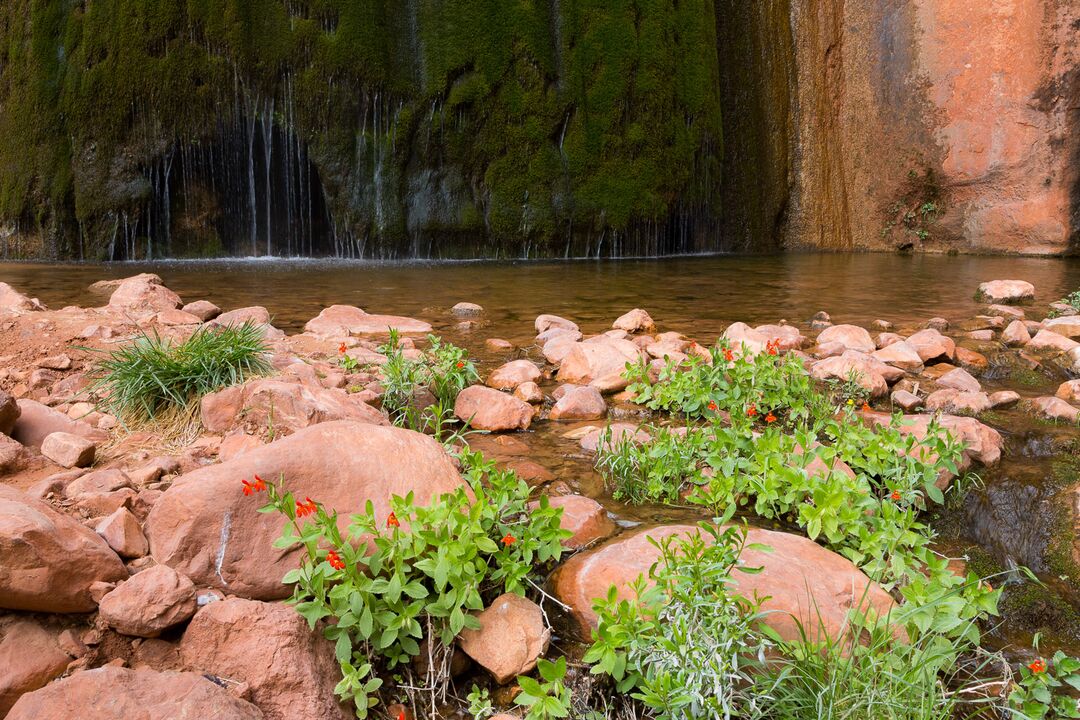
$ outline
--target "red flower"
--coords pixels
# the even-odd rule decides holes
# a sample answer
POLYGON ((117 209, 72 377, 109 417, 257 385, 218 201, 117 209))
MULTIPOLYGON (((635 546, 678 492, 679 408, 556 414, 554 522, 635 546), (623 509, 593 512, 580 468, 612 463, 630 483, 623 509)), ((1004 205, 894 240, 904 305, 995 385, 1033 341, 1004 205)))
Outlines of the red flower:
POLYGON ((1046 664, 1043 659, 1039 658, 1032 662, 1028 665, 1028 669, 1033 673, 1038 674, 1042 673, 1046 671, 1046 664))
POLYGON ((985 581, 980 581, 979 586, 982 590, 983 589, 988 592, 993 592, 993 586, 989 582, 985 581))
POLYGON ((774 356, 778 354, 779 343, 779 339, 773 339, 775 340, 768 341, 766 345, 766 351, 768 355, 772 355, 774 356))
POLYGON ((329 550, 327 557, 327 561, 334 570, 343 570, 345 567, 345 563, 335 550, 329 550))
POLYGON ((517 539, 513 535, 508 532, 502 539, 501 541, 505 546, 509 546, 513 544, 517 539))
POLYGON ((400 524, 394 512, 391 512, 388 517, 386 524, 388 528, 393 527, 400 527, 400 524))
POLYGON ((465 362, 461 361, 458 361, 456 365, 457 369, 463 369, 465 366, 465 362))
POLYGON ((343 355, 345 354, 347 350, 346 346, 344 342, 342 342, 339 347, 338 350, 339 354, 343 355))
POLYGON ((747 410, 747 416, 752 418, 756 416, 758 412, 755 404, 751 404, 747 410))
POLYGON ((265 482, 257 475, 255 475, 255 481, 242 480, 243 494, 246 496, 250 496, 257 492, 266 490, 265 482))
POLYGON ((730 362, 734 360, 734 355, 732 350, 728 348, 724 348, 723 352, 724 352, 724 360, 730 362))
POLYGON ((901 500, 901 495, 899 491, 893 491, 890 496, 893 501, 897 501, 897 502, 901 500))
POLYGON ((777 417, 770 411, 765 417, 765 421, 770 424, 776 421, 777 417))
POLYGON ((707 406, 707 409, 714 412, 718 410, 718 406, 715 401, 710 401, 707 406))
POLYGON ((400 709, 397 720, 407 720, 406 714, 404 709, 400 709))
POLYGON ((297 518, 303 518, 309 515, 315 514, 317 511, 317 505, 310 497, 306 497, 304 502, 296 501, 296 514, 297 518))
POLYGON ((870 412, 872 409, 868 402, 864 401, 864 402, 861 408, 860 408, 862 412, 870 412))

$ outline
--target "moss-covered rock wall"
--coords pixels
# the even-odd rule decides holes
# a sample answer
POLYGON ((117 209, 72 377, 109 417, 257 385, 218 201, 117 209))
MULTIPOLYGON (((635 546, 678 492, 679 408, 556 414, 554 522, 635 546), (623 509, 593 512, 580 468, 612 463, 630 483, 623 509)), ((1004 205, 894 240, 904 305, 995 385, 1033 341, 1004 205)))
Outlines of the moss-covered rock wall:
MULTIPOLYGON (((0 65, 0 210, 8 255, 93 258, 143 256, 158 243, 158 254, 242 253, 275 224, 271 189, 277 182, 290 194, 314 177, 320 218, 308 228, 326 235, 311 250, 370 256, 546 256, 683 252, 717 249, 723 147, 716 15, 713 0, 72 0, 8 0, 0 8, 4 55, 0 65), (206 208, 205 218, 251 213, 251 238, 195 232, 194 206, 206 208), (252 198, 232 213, 224 195, 252 198), (198 190, 211 199, 200 205, 191 199, 198 190)), ((253 252, 285 250, 272 239, 253 244, 253 252)))

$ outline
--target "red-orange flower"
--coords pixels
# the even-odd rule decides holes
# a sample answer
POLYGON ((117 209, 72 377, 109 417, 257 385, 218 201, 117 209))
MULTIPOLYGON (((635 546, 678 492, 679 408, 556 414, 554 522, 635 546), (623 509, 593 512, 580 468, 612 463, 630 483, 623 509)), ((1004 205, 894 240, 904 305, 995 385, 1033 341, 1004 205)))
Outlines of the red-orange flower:
POLYGON ((724 357, 726 361, 730 362, 734 360, 734 354, 732 350, 728 348, 724 348, 724 357))
POLYGON ((391 512, 388 517, 386 524, 388 528, 393 527, 399 527, 400 524, 394 512, 391 512))
POLYGON ((755 417, 758 413, 757 409, 755 404, 751 404, 748 408, 746 413, 748 417, 755 417))
POLYGON ((864 401, 864 402, 861 408, 860 408, 862 412, 870 412, 872 409, 868 402, 864 401))
POLYGON ((777 417, 770 411, 765 417, 765 421, 770 424, 776 421, 777 417))
POLYGON ((899 491, 893 491, 890 496, 893 501, 900 501, 901 499, 901 495, 899 491))
POLYGON ((344 342, 342 342, 339 347, 338 350, 339 354, 343 355, 345 354, 347 350, 346 346, 344 342))
POLYGON ((458 361, 456 365, 458 369, 463 369, 465 366, 465 362, 461 361, 458 361))
POLYGON ((317 505, 310 497, 306 497, 304 502, 296 501, 296 514, 297 518, 302 518, 317 513, 317 505))
POLYGON ((407 720, 407 717, 404 709, 400 709, 397 720, 407 720))
POLYGON ((506 546, 510 546, 517 540, 512 534, 508 533, 502 538, 501 542, 506 546))
POLYGON ((329 550, 327 557, 327 561, 334 570, 343 570, 345 567, 345 563, 335 550, 329 550))
POLYGON ((715 401, 710 401, 707 406, 707 409, 714 412, 718 410, 718 406, 715 401))
POLYGON ((246 496, 252 496, 255 492, 264 491, 266 488, 264 481, 256 475, 254 481, 242 480, 243 494, 246 496))
POLYGON ((1037 674, 1042 673, 1046 671, 1046 664, 1042 658, 1038 658, 1032 662, 1028 665, 1028 669, 1033 673, 1037 674))
POLYGON ((767 342, 766 347, 766 351, 768 355, 777 355, 779 347, 779 339, 775 339, 767 342))

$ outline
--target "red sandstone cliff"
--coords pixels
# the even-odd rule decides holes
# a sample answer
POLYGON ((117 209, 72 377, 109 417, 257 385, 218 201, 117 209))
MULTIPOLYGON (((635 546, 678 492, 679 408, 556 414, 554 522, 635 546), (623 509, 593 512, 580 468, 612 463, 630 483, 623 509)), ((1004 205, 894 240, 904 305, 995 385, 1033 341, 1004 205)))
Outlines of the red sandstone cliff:
POLYGON ((1080 251, 1080 0, 790 0, 790 27, 775 31, 793 38, 791 191, 786 219, 787 246, 838 249, 911 247, 915 250, 1052 254, 1080 251))

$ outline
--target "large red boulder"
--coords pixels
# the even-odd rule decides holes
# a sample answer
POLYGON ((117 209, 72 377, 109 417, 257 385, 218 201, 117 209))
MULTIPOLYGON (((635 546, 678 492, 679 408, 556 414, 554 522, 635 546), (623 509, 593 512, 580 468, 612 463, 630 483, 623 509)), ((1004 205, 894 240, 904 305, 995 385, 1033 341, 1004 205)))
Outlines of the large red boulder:
POLYGON ((34 692, 22 696, 7 716, 6 720, 115 720, 122 718, 142 720, 261 720, 265 717, 255 706, 237 697, 220 685, 196 673, 157 672, 149 669, 132 670, 112 665, 77 673, 34 692))
POLYGON ((456 398, 454 410, 456 417, 464 422, 468 422, 470 427, 476 430, 493 431, 526 430, 531 423, 535 410, 530 404, 510 394, 484 386, 474 385, 461 391, 456 398))
MULTIPOLYGON (((884 615, 894 607, 893 599, 848 560, 802 536, 787 533, 751 528, 740 559, 746 566, 763 568, 757 575, 733 571, 733 590, 750 599, 762 597, 761 611, 766 613, 765 621, 787 641, 799 641, 798 623, 802 624, 809 637, 819 637, 821 632, 836 637, 846 625, 849 612, 860 606, 884 615), (749 546, 752 542, 771 547, 770 553, 749 546)), ((606 597, 610 586, 615 585, 621 598, 629 597, 629 585, 642 575, 648 577, 650 567, 659 559, 661 551, 650 542, 650 537, 658 541, 670 536, 700 532, 697 527, 690 525, 666 525, 622 535, 596 549, 576 555, 558 569, 553 579, 555 595, 570 607, 571 616, 583 638, 589 638, 598 618, 592 608, 594 599, 606 597)))
POLYGON ((191 580, 167 566, 157 565, 138 573, 109 592, 100 601, 99 618, 107 625, 121 634, 149 638, 157 637, 165 630, 190 619, 196 612, 196 590, 191 580))
POLYGON ((317 387, 273 379, 259 378, 206 395, 201 401, 200 412, 203 425, 209 432, 222 433, 240 426, 255 431, 272 429, 291 432, 312 425, 335 420, 350 420, 388 426, 389 421, 383 413, 342 389, 317 387))
POLYGON ((201 586, 211 586, 239 596, 273 600, 290 594, 280 578, 298 564, 297 549, 275 549, 272 542, 280 535, 284 520, 277 515, 256 512, 265 499, 243 496, 241 481, 257 474, 270 482, 282 477, 286 487, 300 498, 308 497, 341 513, 344 526, 350 513, 362 512, 370 499, 379 518, 390 514, 389 498, 414 492, 417 503, 423 504, 462 485, 462 479, 439 443, 423 434, 402 429, 348 421, 335 421, 312 426, 219 464, 195 470, 180 477, 154 504, 144 527, 154 561, 171 566, 201 586))
POLYGON ((159 312, 179 308, 183 303, 178 295, 163 285, 159 277, 152 274, 141 274, 122 280, 109 298, 108 309, 139 317, 153 315, 159 312))
POLYGON ((35 622, 26 620, 17 620, 0 627, 0 718, 4 717, 21 695, 39 689, 64 672, 71 659, 59 646, 55 636, 35 622))
POLYGON ((616 392, 625 388, 628 382, 622 377, 628 363, 635 363, 641 360, 644 355, 643 351, 631 341, 605 336, 599 336, 573 345, 562 360, 557 379, 564 383, 584 385, 592 385, 603 391, 616 392))
POLYGON ((195 672, 206 673, 249 685, 251 700, 269 720, 344 720, 354 715, 338 702, 334 689, 341 676, 333 645, 318 632, 311 632, 305 620, 290 606, 236 598, 209 603, 195 615, 181 639, 180 652, 184 666, 195 672))
POLYGON ((68 516, 59 513, 46 504, 8 486, 0 485, 0 608, 56 613, 93 611, 97 605, 89 591, 90 585, 98 581, 113 582, 126 578, 128 574, 121 560, 100 536, 68 516))

